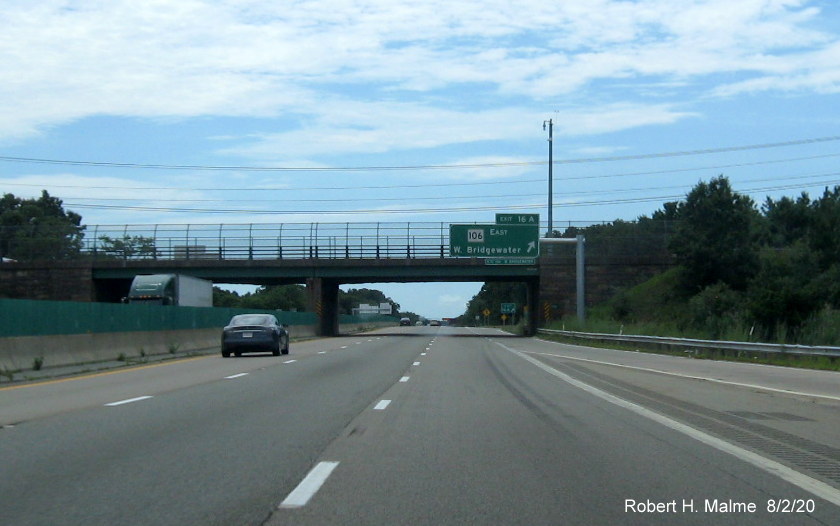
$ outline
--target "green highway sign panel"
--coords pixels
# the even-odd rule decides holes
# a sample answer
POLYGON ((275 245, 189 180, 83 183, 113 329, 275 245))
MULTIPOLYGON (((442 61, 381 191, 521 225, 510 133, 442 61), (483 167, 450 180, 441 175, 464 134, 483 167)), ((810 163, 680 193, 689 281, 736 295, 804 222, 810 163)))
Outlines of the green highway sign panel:
POLYGON ((502 303, 501 306, 501 310, 500 310, 502 314, 515 314, 516 310, 516 303, 502 303))
POLYGON ((539 226, 539 214, 512 214, 496 213, 496 225, 534 225, 539 226))
POLYGON ((452 224, 450 228, 450 256, 457 257, 506 258, 536 258, 539 254, 539 225, 520 225, 474 224, 460 225, 452 224))
POLYGON ((487 258, 484 262, 485 265, 536 265, 536 258, 487 258))

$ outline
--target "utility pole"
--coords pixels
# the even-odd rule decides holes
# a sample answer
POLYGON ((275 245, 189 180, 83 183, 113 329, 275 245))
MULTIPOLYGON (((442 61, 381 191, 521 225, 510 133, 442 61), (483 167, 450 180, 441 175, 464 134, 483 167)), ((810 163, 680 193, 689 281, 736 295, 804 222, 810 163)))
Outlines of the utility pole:
POLYGON ((549 135, 548 140, 549 150, 548 173, 548 231, 545 237, 553 237, 553 123, 552 118, 543 122, 543 130, 545 130, 547 123, 549 135))

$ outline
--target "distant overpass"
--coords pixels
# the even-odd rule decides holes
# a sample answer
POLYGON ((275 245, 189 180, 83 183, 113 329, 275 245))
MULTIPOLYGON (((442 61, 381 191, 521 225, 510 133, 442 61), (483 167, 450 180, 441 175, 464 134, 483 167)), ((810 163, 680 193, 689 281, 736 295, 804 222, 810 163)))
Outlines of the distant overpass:
MULTIPOLYGON (((79 260, 0 264, 0 296, 85 301, 119 301, 127 292, 130 281, 137 273, 184 273, 216 282, 266 285, 305 283, 309 290, 309 308, 320 315, 320 332, 328 336, 338 331, 338 286, 345 283, 505 281, 523 282, 527 287, 528 333, 535 334, 538 323, 575 313, 575 252, 544 246, 540 257, 511 264, 508 260, 493 258, 455 258, 449 256, 449 223, 353 223, 222 224, 94 225, 87 227, 79 260)), ((608 298, 621 288, 641 281, 672 264, 666 257, 645 255, 597 257, 587 257, 587 304, 608 298)))

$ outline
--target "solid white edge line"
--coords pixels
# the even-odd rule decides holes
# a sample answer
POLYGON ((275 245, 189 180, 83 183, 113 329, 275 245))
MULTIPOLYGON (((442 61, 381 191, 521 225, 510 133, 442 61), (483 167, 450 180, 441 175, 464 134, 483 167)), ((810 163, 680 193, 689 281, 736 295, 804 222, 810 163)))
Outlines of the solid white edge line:
POLYGON ((318 463, 286 498, 279 506, 279 508, 297 508, 305 506, 309 501, 318 491, 339 463, 336 461, 323 461, 318 463))
POLYGON ((115 402, 104 404, 106 406, 113 407, 126 404, 144 400, 152 398, 152 396, 143 396, 115 402))
POLYGON ((387 408, 391 402, 391 400, 387 400, 383 399, 374 406, 373 410, 383 410, 387 408))
MULTIPOLYGON (((750 384, 724 380, 707 377, 690 375, 649 368, 615 363, 556 354, 535 352, 531 351, 522 351, 531 354, 535 354, 580 361, 649 372, 691 379, 713 382, 721 384, 762 390, 772 392, 840 401, 840 397, 828 395, 823 395, 783 389, 754 384, 750 384)), ((550 343, 558 343, 545 340, 539 340, 550 343)))
POLYGON ((250 373, 239 373, 234 375, 223 377, 226 379, 234 379, 246 376, 250 373))
POLYGON ((824 483, 768 458, 764 457, 677 421, 651 410, 628 401, 584 383, 565 374, 524 353, 495 342, 504 349, 526 360, 552 375, 576 387, 617 406, 622 407, 726 453, 730 454, 764 471, 777 476, 783 480, 835 505, 840 507, 840 491, 824 483))

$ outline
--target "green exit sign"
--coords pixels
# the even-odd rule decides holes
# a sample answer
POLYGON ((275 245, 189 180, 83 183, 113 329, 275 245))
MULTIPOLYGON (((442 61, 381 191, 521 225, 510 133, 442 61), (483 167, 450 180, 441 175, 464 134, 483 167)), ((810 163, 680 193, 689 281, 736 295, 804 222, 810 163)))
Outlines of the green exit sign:
POLYGON ((512 225, 463 224, 459 225, 450 225, 450 256, 457 257, 498 258, 534 258, 539 256, 539 229, 537 225, 512 225))
POLYGON ((539 214, 512 214, 496 213, 496 224, 501 225, 532 225, 539 226, 539 214))

